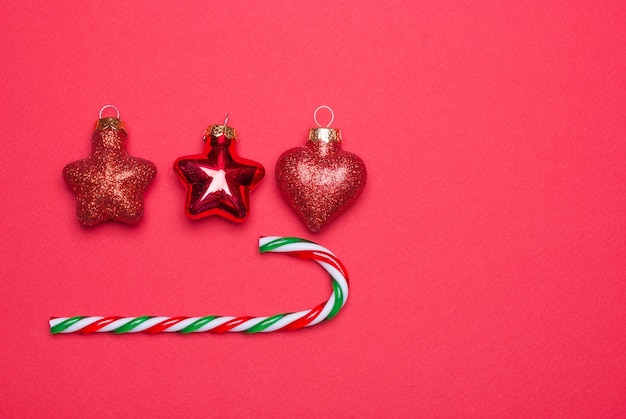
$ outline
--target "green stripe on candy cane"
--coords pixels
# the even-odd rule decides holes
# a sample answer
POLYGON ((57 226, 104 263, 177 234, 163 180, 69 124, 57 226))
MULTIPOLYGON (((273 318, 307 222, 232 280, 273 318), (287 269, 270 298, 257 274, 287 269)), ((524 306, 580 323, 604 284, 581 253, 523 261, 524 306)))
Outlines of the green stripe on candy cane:
POLYGON ((98 316, 54 317, 49 320, 51 334, 111 332, 115 334, 177 332, 183 334, 203 332, 220 333, 225 332, 264 333, 282 330, 294 330, 315 325, 335 317, 348 300, 348 274, 339 259, 329 250, 311 241, 295 237, 261 237, 259 244, 260 253, 283 253, 298 258, 312 260, 324 268, 330 276, 333 292, 328 300, 312 309, 293 313, 284 313, 266 317, 230 316, 182 317, 149 316, 129 317, 110 316, 106 317, 98 316))
POLYGON ((132 331, 140 325, 145 322, 152 318, 152 316, 141 316, 135 318, 131 320, 119 327, 113 330, 113 333, 120 334, 126 333, 132 331))
POLYGON ((208 323, 216 318, 216 316, 206 316, 196 320, 191 324, 180 331, 180 333, 184 334, 191 333, 196 331, 208 323))
POLYGON ((54 326, 51 327, 51 333, 54 334, 61 333, 68 328, 80 320, 84 318, 84 316, 78 316, 74 317, 68 318, 59 323, 54 326))
POLYGON ((278 238, 274 240, 270 241, 265 244, 260 245, 260 249, 259 249, 261 253, 269 252, 282 246, 295 243, 314 243, 312 242, 301 238, 293 237, 286 237, 282 238, 278 238))

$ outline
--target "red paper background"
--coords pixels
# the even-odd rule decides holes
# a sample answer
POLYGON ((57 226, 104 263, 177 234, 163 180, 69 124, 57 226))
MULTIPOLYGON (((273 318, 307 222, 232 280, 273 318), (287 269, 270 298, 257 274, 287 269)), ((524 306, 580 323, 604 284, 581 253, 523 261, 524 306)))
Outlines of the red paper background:
POLYGON ((0 318, 0 417, 121 417, 626 417, 626 3, 619 1, 436 1, 199 2, 139 1, 75 2, 5 1, 0 3, 2 175, 0 318), (50 336, 47 322, 50 315, 265 315, 308 308, 327 298, 331 288, 322 271, 313 264, 257 252, 257 237, 274 234, 304 236, 327 246, 341 258, 352 276, 351 296, 344 310, 333 321, 301 332, 260 335, 50 336), (368 184, 357 204, 319 235, 309 234, 280 196, 274 178, 274 163, 283 150, 304 144, 314 108, 322 104, 333 106, 346 149, 362 156, 368 168, 368 184), (130 153, 154 161, 160 171, 145 197, 146 216, 137 228, 111 223, 85 230, 75 221, 75 200, 60 176, 64 164, 89 154, 91 131, 101 105, 115 103, 128 127, 130 153), (227 112, 240 136, 239 154, 265 164, 267 176, 251 196, 251 217, 242 226, 215 218, 192 223, 183 216, 184 192, 171 167, 176 157, 201 152, 204 127, 222 121, 227 112))

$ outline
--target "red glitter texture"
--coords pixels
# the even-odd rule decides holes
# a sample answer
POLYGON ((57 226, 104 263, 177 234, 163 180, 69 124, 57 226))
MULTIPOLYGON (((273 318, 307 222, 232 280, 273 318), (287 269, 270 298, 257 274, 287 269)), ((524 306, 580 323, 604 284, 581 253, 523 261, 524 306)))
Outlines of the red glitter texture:
POLYGON ((156 175, 156 166, 150 161, 130 156, 126 150, 126 144, 127 134, 123 128, 116 129, 108 127, 104 129, 96 129, 92 137, 92 151, 89 157, 67 164, 63 171, 63 178, 76 195, 78 221, 85 226, 91 226, 108 220, 112 220, 128 224, 135 224, 140 221, 144 213, 142 194, 156 175))
POLYGON ((338 139, 327 142, 319 140, 315 141, 309 140, 305 146, 288 150, 279 157, 276 167, 276 177, 278 185, 285 199, 303 221, 311 232, 318 232, 328 223, 345 211, 360 195, 365 185, 366 179, 366 170, 363 162, 357 155, 342 150, 341 141, 338 139))

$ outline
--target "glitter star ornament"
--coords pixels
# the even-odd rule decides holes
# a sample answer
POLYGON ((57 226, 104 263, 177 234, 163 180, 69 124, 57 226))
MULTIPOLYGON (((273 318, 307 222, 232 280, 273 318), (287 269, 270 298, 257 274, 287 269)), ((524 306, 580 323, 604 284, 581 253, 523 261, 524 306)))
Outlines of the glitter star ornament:
POLYGON ((367 175, 363 161, 357 155, 341 150, 341 131, 330 127, 335 115, 328 106, 319 106, 314 113, 314 119, 318 127, 310 129, 308 141, 305 146, 287 150, 278 159, 275 172, 278 185, 284 198, 311 232, 318 232, 328 223, 337 217, 353 204, 364 189, 367 175), (331 113, 331 121, 324 129, 317 121, 317 114, 320 109, 328 109, 331 113))
POLYGON ((213 215, 217 215, 236 222, 242 222, 249 216, 249 193, 262 179, 265 173, 264 167, 260 163, 239 157, 236 146, 237 138, 235 129, 226 125, 228 119, 228 115, 223 125, 210 125, 207 129, 203 138, 205 144, 202 154, 187 156, 177 159, 174 164, 174 170, 187 191, 185 214, 192 219, 199 219, 213 215))
POLYGON ((119 111, 112 105, 107 105, 101 109, 92 138, 92 152, 87 158, 69 163, 63 168, 63 177, 76 196, 78 221, 84 226, 91 226, 109 220, 130 224, 137 224, 144 215, 143 193, 156 175, 156 167, 152 162, 129 155, 126 149, 127 133, 123 122, 119 117, 119 111), (117 113, 117 117, 102 117, 102 112, 108 108, 113 108, 117 113))

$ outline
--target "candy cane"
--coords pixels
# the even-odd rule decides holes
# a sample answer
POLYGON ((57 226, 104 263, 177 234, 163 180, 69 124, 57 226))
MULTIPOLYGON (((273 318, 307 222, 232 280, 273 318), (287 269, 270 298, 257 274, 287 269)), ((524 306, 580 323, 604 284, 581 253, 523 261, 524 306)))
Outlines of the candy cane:
POLYGON ((96 316, 52 317, 49 322, 51 334, 70 333, 90 334, 95 332, 130 333, 147 333, 176 332, 180 333, 209 332, 213 333, 230 332, 243 332, 247 333, 268 332, 283 330, 294 330, 315 325, 334 317, 345 304, 348 297, 348 275, 343 265, 331 251, 315 243, 301 238, 272 236, 259 239, 259 248, 261 253, 283 253, 299 258, 313 260, 325 269, 330 276, 333 290, 328 300, 311 309, 292 313, 284 313, 266 317, 229 316, 181 317, 151 316, 128 317, 112 316, 96 316))

